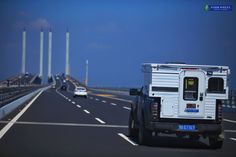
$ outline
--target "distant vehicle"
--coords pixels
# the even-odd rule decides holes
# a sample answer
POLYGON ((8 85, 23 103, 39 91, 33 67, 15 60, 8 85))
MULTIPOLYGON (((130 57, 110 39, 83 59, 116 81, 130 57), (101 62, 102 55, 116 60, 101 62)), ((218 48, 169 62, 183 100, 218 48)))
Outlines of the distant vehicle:
POLYGON ((68 87, 69 86, 65 83, 63 83, 60 89, 63 90, 65 90, 66 91, 68 87))
POLYGON ((215 149, 223 147, 224 134, 221 122, 222 122, 222 100, 228 100, 228 92, 229 88, 227 83, 230 70, 228 66, 193 65, 181 64, 142 64, 142 71, 144 75, 144 81, 141 90, 137 89, 130 89, 130 95, 136 95, 136 101, 131 106, 131 110, 129 118, 129 136, 138 136, 139 144, 147 144, 152 135, 157 135, 160 133, 175 134, 180 137, 184 137, 186 136, 194 140, 198 140, 201 136, 209 140, 210 147, 215 149))
POLYGON ((55 87, 56 89, 56 84, 54 82, 51 87, 54 89, 55 87))
POLYGON ((87 98, 87 94, 88 96, 86 88, 79 86, 80 87, 76 87, 74 91, 74 97, 80 96, 83 97, 87 98))

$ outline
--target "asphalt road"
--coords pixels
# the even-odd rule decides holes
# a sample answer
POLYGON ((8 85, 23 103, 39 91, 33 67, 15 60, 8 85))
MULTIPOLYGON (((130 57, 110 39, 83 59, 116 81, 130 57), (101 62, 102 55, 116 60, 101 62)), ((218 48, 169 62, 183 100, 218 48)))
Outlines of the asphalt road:
POLYGON ((213 150, 208 147, 208 143, 206 139, 202 139, 198 142, 187 139, 181 139, 174 136, 163 136, 155 137, 149 146, 141 146, 137 144, 137 139, 129 139, 127 133, 128 117, 131 103, 127 100, 118 96, 100 93, 90 93, 87 99, 83 98, 73 98, 72 91, 74 87, 72 83, 69 83, 69 91, 60 91, 58 87, 61 85, 58 79, 56 89, 50 89, 43 92, 33 101, 28 102, 23 106, 8 116, 1 120, 0 127, 0 151, 0 157, 37 156, 50 156, 54 157, 67 156, 65 157, 75 156, 133 156, 137 157, 142 156, 174 156, 189 157, 210 156, 214 157, 223 156, 236 156, 236 118, 235 113, 228 112, 223 114, 225 119, 223 123, 225 131, 225 141, 222 149, 213 150), (22 114, 15 123, 8 122, 21 113, 22 114), (29 107, 26 111, 23 109, 29 107))

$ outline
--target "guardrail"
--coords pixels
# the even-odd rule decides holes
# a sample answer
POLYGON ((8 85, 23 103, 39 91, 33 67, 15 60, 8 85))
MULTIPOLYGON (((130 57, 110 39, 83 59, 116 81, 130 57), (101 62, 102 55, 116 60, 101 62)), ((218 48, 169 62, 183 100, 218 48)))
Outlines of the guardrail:
POLYGON ((48 89, 49 88, 51 87, 49 86, 45 87, 43 87, 39 89, 35 89, 35 90, 22 97, 21 97, 18 99, 12 102, 11 102, 0 108, 0 119, 4 118, 4 117, 10 113, 18 107, 25 103, 25 102, 29 100, 34 96, 40 92, 48 89))
POLYGON ((42 86, 33 86, 27 85, 29 86, 24 86, 16 87, 18 86, 8 87, 4 87, 0 88, 0 107, 7 103, 8 102, 17 98, 24 95, 33 90, 40 88, 42 86))

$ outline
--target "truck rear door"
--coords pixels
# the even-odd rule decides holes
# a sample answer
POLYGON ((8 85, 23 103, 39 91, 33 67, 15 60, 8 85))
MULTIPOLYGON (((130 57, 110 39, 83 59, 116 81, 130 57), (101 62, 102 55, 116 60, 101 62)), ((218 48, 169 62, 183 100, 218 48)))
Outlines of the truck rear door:
POLYGON ((180 74, 179 99, 179 108, 178 116, 181 118, 185 118, 189 119, 194 118, 192 119, 199 118, 204 118, 205 112, 205 82, 206 84, 205 78, 206 80, 205 75, 203 71, 195 69, 191 70, 183 70, 180 74))

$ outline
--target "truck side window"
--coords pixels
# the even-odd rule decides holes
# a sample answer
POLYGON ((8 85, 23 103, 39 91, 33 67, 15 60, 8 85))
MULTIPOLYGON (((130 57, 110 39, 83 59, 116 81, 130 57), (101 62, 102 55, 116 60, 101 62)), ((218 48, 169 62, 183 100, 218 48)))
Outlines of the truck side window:
POLYGON ((198 78, 196 77, 185 77, 184 80, 184 88, 183 99, 185 100, 196 101, 198 98, 198 78))
POLYGON ((224 92, 224 82, 223 78, 217 78, 213 77, 209 79, 208 82, 208 92, 213 93, 220 93, 224 92))

